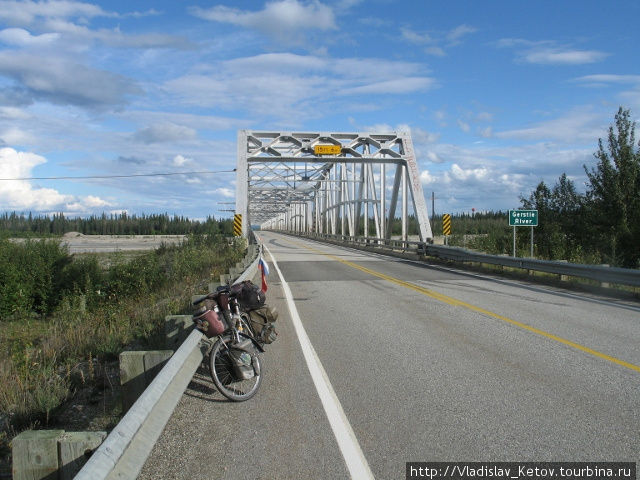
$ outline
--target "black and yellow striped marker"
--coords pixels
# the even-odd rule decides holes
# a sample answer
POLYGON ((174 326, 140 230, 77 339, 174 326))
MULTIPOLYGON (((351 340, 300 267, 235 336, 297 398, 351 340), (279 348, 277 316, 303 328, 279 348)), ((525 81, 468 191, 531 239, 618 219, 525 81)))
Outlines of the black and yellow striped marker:
POLYGON ((443 214, 443 235, 447 236, 452 234, 451 233, 451 215, 449 214, 443 214))
POLYGON ((242 236, 242 214, 235 214, 234 217, 234 223, 233 230, 234 236, 242 236))

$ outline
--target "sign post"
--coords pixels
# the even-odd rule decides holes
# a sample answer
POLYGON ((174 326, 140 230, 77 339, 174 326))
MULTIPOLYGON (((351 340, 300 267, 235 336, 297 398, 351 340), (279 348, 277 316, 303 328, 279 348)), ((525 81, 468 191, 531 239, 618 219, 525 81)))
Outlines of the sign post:
POLYGON ((531 248, 530 246, 531 257, 533 257, 533 227, 538 226, 538 210, 509 210, 509 226, 513 226, 513 257, 516 257, 516 227, 523 226, 527 226, 531 227, 531 248))

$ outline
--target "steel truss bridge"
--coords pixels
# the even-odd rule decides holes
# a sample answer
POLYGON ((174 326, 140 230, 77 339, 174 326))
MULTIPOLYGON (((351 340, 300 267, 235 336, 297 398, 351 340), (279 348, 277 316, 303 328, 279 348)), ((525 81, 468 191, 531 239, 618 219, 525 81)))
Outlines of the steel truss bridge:
POLYGON ((402 227, 402 240, 408 240, 408 217, 413 213, 418 223, 421 242, 431 242, 433 237, 410 133, 404 131, 385 133, 329 133, 275 132, 240 130, 238 136, 236 203, 236 214, 241 214, 242 232, 246 237, 252 225, 259 225, 262 229, 325 233, 353 237, 360 236, 390 240, 392 221, 400 216, 402 227))

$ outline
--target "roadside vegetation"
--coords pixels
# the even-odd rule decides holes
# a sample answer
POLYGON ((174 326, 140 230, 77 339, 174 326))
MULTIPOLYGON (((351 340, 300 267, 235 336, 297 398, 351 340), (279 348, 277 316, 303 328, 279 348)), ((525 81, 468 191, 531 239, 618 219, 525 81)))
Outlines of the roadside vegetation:
POLYGON ((0 385, 0 449, 7 453, 7 441, 16 433, 25 428, 46 427, 61 404, 72 396, 75 389, 89 380, 96 363, 115 359, 121 351, 134 344, 146 350, 161 347, 165 315, 185 312, 192 294, 206 290, 206 286, 243 257, 244 242, 229 243, 222 235, 191 234, 181 245, 166 246, 131 257, 111 255, 107 266, 96 254, 70 255, 66 246, 54 239, 28 240, 18 243, 0 237, 0 385))

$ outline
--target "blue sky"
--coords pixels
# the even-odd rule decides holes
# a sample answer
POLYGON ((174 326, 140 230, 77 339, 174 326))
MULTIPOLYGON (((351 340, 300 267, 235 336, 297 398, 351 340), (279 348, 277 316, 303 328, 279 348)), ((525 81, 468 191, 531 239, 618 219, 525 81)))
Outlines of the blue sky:
MULTIPOLYGON (((426 198, 436 193, 436 213, 516 209, 542 179, 552 186, 564 172, 584 191, 584 165, 592 166, 598 138, 604 138, 619 106, 631 109, 634 120, 640 111, 640 68, 637 61, 639 1, 447 1, 331 0, 94 2, 57 1, 41 2, 0 0, 0 178, 118 175, 196 171, 228 171, 235 167, 238 129, 297 131, 382 131, 411 128, 426 198)), ((63 212, 70 216, 107 212, 150 213, 165 212, 197 218, 229 216, 235 196, 235 173, 210 175, 60 180, 0 181, 0 211, 63 212)))

